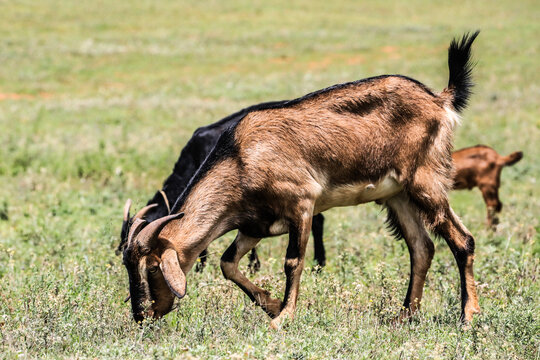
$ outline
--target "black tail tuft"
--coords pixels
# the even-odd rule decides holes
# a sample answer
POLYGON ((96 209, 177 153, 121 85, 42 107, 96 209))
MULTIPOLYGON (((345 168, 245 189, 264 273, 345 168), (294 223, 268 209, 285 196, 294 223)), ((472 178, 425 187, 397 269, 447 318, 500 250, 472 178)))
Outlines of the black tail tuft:
POLYGON ((473 42, 478 35, 480 31, 478 30, 472 34, 468 33, 464 34, 460 41, 457 39, 453 39, 448 50, 448 56, 449 76, 448 89, 453 91, 453 96, 452 105, 456 111, 461 112, 467 105, 470 96, 472 92, 471 89, 473 85, 471 73, 474 66, 471 60, 471 46, 473 42))

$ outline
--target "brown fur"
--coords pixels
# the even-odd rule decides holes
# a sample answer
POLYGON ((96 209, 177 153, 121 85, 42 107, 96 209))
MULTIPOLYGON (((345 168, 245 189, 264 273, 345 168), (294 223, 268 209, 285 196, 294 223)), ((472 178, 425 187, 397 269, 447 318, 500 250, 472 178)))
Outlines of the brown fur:
MULTIPOLYGON (((336 206, 346 206, 375 201, 388 207, 390 225, 406 240, 411 256, 411 279, 405 300, 403 316, 407 316, 420 306, 424 281, 433 256, 433 244, 425 229, 426 225, 446 240, 456 259, 461 276, 462 298, 462 318, 468 322, 479 309, 473 275, 474 239, 449 207, 447 193, 452 185, 452 169, 451 146, 457 115, 453 109, 456 89, 450 86, 437 96, 419 82, 400 76, 384 76, 332 87, 291 102, 250 111, 228 133, 224 134, 171 212, 184 212, 183 218, 165 223, 161 231, 151 232, 145 228, 123 254, 129 271, 141 262, 141 277, 147 270, 139 258, 126 256, 132 246, 146 249, 160 259, 169 248, 176 253, 182 275, 189 272, 201 251, 220 235, 235 229, 239 230, 237 237, 223 255, 221 265, 224 276, 234 282, 272 317, 271 326, 277 328, 286 319, 294 316, 307 243, 313 215, 336 206), (286 277, 284 301, 272 298, 268 292, 256 286, 238 270, 238 261, 263 238, 289 232, 289 239, 284 266, 286 277)), ((182 276, 184 284, 166 282, 174 292, 183 296, 186 276, 182 276)), ((156 285, 162 293, 168 291, 162 282, 156 285)), ((164 279, 171 278, 170 273, 164 273, 164 279)))
POLYGON ((501 156, 493 149, 484 145, 478 145, 459 150, 453 153, 452 156, 455 171, 453 188, 457 190, 466 189, 471 189, 477 186, 482 193, 487 209, 487 220, 488 226, 492 227, 498 224, 498 219, 497 215, 501 210, 503 205, 499 198, 498 192, 500 185, 500 178, 503 167, 512 165, 518 162, 523 156, 522 152, 515 152, 507 156, 501 156))
MULTIPOLYGON (((285 317, 291 317, 294 311, 305 250, 312 215, 333 207, 372 201, 384 202, 399 193, 403 194, 388 204, 408 204, 409 212, 425 219, 429 227, 434 228, 449 221, 450 210, 446 193, 451 187, 451 157, 452 125, 449 120, 444 98, 432 96, 414 83, 404 79, 390 77, 341 89, 335 93, 324 94, 292 107, 249 113, 239 124, 234 132, 238 156, 224 159, 212 167, 192 189, 181 209, 185 217, 166 226, 159 235, 160 239, 176 250, 182 270, 187 274, 200 252, 214 239, 237 227, 241 231, 233 244, 236 253, 231 264, 225 260, 223 267, 224 275, 242 288, 273 317, 275 327, 285 317), (270 236, 269 225, 283 218, 292 236, 284 268, 288 279, 283 305, 238 273, 236 266, 240 257, 263 237, 270 236), (336 103, 346 102, 353 98, 362 98, 366 95, 379 98, 370 112, 360 111, 361 115, 336 110, 336 103), (378 185, 387 174, 394 174, 396 186, 390 193, 371 198, 361 188, 370 184, 378 185), (345 189, 343 198, 339 196, 341 187, 345 189)), ((426 272, 432 257, 432 245, 422 230, 416 230, 423 240, 418 241, 405 230, 413 259, 410 294, 405 303, 412 312, 418 307, 426 272)), ((465 238, 455 244, 455 249, 466 249, 465 238)), ((450 241, 461 236, 451 227, 450 241)), ((468 289, 472 299, 477 301, 472 289, 468 289)), ((418 219, 413 226, 423 229, 418 219)), ((404 220, 402 228, 409 229, 404 220)))

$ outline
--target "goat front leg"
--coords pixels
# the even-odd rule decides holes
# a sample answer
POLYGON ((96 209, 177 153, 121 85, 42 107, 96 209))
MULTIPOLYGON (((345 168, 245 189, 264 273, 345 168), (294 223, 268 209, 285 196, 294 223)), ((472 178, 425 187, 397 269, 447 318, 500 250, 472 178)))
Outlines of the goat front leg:
POLYGON ((313 217, 312 224, 312 232, 314 240, 314 260, 320 267, 324 267, 326 263, 325 250, 323 240, 324 217, 322 214, 318 214, 313 217))
POLYGON ((244 255, 255 247, 260 240, 259 238, 252 238, 247 236, 240 232, 238 232, 237 236, 233 243, 228 247, 221 258, 221 268, 225 278, 232 281, 242 289, 247 294, 249 298, 264 310, 270 317, 275 318, 281 312, 281 301, 271 297, 269 292, 256 286, 243 274, 239 271, 238 266, 239 261, 244 255))
POLYGON ((304 211, 296 221, 292 222, 289 226, 289 240, 284 267, 286 278, 286 285, 283 304, 281 312, 278 317, 274 318, 271 322, 271 327, 275 329, 279 328, 285 319, 293 319, 298 295, 301 275, 303 270, 306 247, 308 241, 311 228, 312 216, 310 211, 304 211))
POLYGON ((388 217, 387 221, 390 227, 395 229, 395 234, 399 237, 403 237, 407 244, 410 256, 411 267, 409 284, 406 296, 403 305, 404 310, 401 313, 399 319, 409 318, 412 314, 420 308, 425 280, 427 272, 430 267, 435 251, 433 243, 424 227, 419 211, 416 206, 411 203, 405 194, 401 194, 387 201, 388 211, 388 217))
POLYGON ((259 271, 261 266, 259 258, 257 252, 256 248, 254 247, 251 251, 249 258, 249 261, 248 268, 251 274, 253 274, 259 271))
POLYGON ((469 324, 473 318, 473 314, 480 312, 474 279, 473 268, 475 243, 473 237, 467 229, 461 222, 449 206, 446 210, 446 218, 442 223, 435 227, 435 232, 445 239, 454 255, 459 269, 461 284, 462 312, 461 317, 462 321, 469 324))
POLYGON ((204 249, 200 254, 198 260, 199 258, 199 260, 196 265, 195 271, 198 272, 202 272, 206 264, 208 254, 208 250, 206 249, 204 249))
POLYGON ((502 210, 502 204, 499 199, 498 192, 498 187, 494 184, 483 184, 478 187, 482 193, 487 209, 487 225, 493 230, 499 222, 497 214, 502 210))

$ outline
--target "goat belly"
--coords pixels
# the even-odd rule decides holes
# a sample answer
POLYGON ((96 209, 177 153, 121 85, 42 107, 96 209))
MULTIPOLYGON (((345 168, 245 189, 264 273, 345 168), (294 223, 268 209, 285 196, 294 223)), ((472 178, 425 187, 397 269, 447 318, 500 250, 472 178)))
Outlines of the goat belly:
POLYGON ((318 213, 334 207, 350 206, 373 201, 382 201, 395 195, 403 189, 402 185, 398 182, 394 174, 388 174, 376 183, 363 181, 350 184, 336 186, 325 191, 321 195, 316 201, 314 213, 318 213))
POLYGON ((272 235, 280 235, 285 233, 288 232, 288 225, 285 219, 279 219, 274 222, 274 223, 270 225, 268 232, 272 235))

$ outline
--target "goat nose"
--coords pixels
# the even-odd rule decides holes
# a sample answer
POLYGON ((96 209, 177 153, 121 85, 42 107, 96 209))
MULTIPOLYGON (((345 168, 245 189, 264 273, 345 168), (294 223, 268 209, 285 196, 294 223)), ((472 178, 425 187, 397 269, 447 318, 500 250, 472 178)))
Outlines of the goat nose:
POLYGON ((142 312, 138 313, 134 313, 133 316, 133 317, 136 323, 139 323, 143 321, 144 319, 144 313, 142 312))

